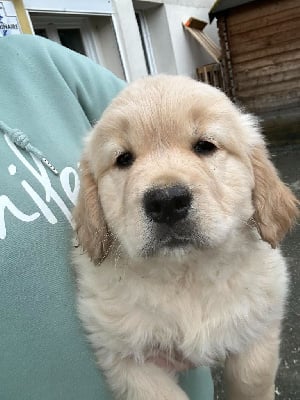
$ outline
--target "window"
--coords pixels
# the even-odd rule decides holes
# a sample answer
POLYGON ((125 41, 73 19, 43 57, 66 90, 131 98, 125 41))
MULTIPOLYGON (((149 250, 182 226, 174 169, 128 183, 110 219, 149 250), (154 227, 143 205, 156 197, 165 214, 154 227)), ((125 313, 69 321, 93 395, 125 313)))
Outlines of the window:
POLYGON ((84 15, 49 13, 31 12, 30 16, 35 33, 36 34, 52 40, 88 57, 112 71, 116 75, 122 79, 125 79, 124 69, 114 28, 111 15, 84 15))
POLYGON ((94 46, 90 31, 89 30, 89 21, 87 16, 66 16, 50 14, 32 14, 31 18, 34 29, 36 35, 39 35, 54 41, 77 52, 87 56, 97 62, 100 61, 94 46))
POLYGON ((86 55, 84 47, 80 29, 73 28, 69 28, 67 29, 59 29, 57 30, 60 41, 62 45, 71 49, 79 53, 86 55))

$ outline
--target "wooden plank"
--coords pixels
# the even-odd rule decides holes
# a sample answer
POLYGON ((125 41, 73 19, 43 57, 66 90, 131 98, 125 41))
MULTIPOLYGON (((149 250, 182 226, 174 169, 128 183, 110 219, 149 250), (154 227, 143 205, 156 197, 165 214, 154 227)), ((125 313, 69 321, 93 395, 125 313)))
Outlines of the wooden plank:
POLYGON ((261 0, 254 3, 247 4, 243 6, 235 8, 230 11, 231 25, 235 24, 239 24, 243 22, 254 21, 274 13, 279 13, 282 11, 296 8, 298 4, 296 0, 286 0, 274 1, 270 2, 269 0, 261 0))
POLYGON ((289 110, 290 108, 294 108, 298 109, 298 113, 300 117, 299 109, 300 110, 299 96, 299 92, 287 99, 284 99, 284 102, 276 95, 272 97, 272 94, 263 96, 259 96, 248 98, 244 98, 237 96, 239 103, 256 114, 260 115, 262 113, 271 112, 277 110, 289 110))
MULTIPOLYGON (((233 32, 236 34, 244 33, 253 30, 253 26, 259 24, 264 27, 275 24, 280 25, 281 23, 285 23, 299 15, 300 17, 300 4, 295 2, 295 7, 286 9, 282 8, 281 12, 273 13, 269 13, 264 16, 259 16, 259 18, 251 19, 249 15, 247 20, 239 22, 235 21, 234 23, 234 19, 229 13, 227 18, 228 30, 229 32, 233 32)), ((241 9, 241 16, 243 13, 241 9)))
POLYGON ((292 80, 300 81, 300 64, 295 69, 287 71, 283 71, 279 73, 275 74, 270 74, 266 76, 258 76, 255 78, 250 79, 244 76, 240 76, 239 80, 237 80, 237 92, 241 92, 252 87, 264 87, 270 85, 274 83, 285 82, 292 80))
POLYGON ((190 17, 185 23, 184 21, 184 26, 191 28, 200 30, 201 32, 207 26, 207 22, 205 21, 203 21, 193 17, 190 17))
POLYGON ((300 64, 300 59, 299 61, 295 63, 294 60, 293 61, 285 62, 280 63, 275 65, 271 65, 264 67, 256 69, 248 70, 242 70, 236 73, 236 80, 238 81, 249 80, 262 77, 262 79, 271 75, 279 74, 284 72, 293 71, 294 69, 298 69, 300 64))
POLYGON ((246 102, 240 101, 244 108, 249 112, 259 116, 274 112, 275 113, 284 112, 282 113, 287 112, 291 109, 296 110, 298 110, 298 115, 300 115, 299 112, 299 107, 300 107, 299 103, 292 103, 292 102, 286 105, 283 104, 278 102, 278 103, 271 106, 271 102, 270 101, 267 105, 265 104, 260 104, 259 99, 255 99, 251 101, 246 102))
POLYGON ((202 32, 197 29, 190 28, 186 26, 184 26, 185 30, 187 30, 203 47, 211 56, 215 61, 219 62, 221 58, 221 50, 218 45, 213 42, 206 34, 202 32))
POLYGON ((289 52, 281 54, 269 56, 256 60, 251 60, 241 63, 237 64, 233 64, 234 75, 235 74, 242 71, 246 71, 254 69, 258 69, 270 66, 272 66, 287 62, 291 62, 294 61, 294 63, 299 63, 300 59, 300 50, 294 50, 293 52, 289 52))
MULTIPOLYGON (((290 118, 294 118, 292 117, 297 116, 297 119, 300 120, 299 107, 299 102, 297 106, 297 104, 293 105, 288 105, 286 106, 282 109, 274 109, 267 111, 266 111, 263 113, 265 118, 271 118, 279 116, 284 116, 290 118)), ((300 136, 300 132, 299 130, 299 134, 300 136)))
POLYGON ((276 24, 271 25, 267 27, 264 27, 259 24, 259 20, 253 27, 253 30, 245 33, 239 34, 235 34, 233 31, 229 33, 230 41, 231 44, 236 44, 240 45, 246 42, 254 41, 263 38, 267 36, 273 35, 279 32, 285 32, 291 30, 299 30, 300 22, 300 18, 299 16, 289 21, 289 23, 279 26, 276 24))
POLYGON ((246 54, 242 54, 234 56, 232 52, 232 60, 233 64, 238 64, 253 60, 257 60, 266 58, 268 57, 295 51, 300 49, 300 40, 293 42, 289 42, 276 46, 268 46, 264 49, 245 53, 246 54))
POLYGON ((247 100, 239 99, 241 105, 242 104, 245 109, 254 114, 259 116, 267 113, 274 112, 288 112, 291 108, 294 109, 298 109, 298 115, 300 115, 299 112, 300 105, 294 99, 294 102, 291 101, 287 104, 283 104, 278 101, 280 100, 277 100, 277 104, 272 102, 271 98, 266 104, 266 102, 262 102, 259 98, 254 98, 250 100, 247 100))
MULTIPOLYGON (((299 79, 292 79, 287 81, 281 82, 275 82, 270 85, 264 86, 251 87, 251 88, 240 91, 236 87, 237 95, 237 96, 243 98, 247 98, 255 96, 277 93, 277 94, 281 93, 284 95, 291 90, 295 90, 298 89, 298 93, 300 97, 300 83, 299 79)), ((281 100, 284 102, 284 99, 281 100)))
POLYGON ((284 102, 277 94, 271 94, 258 96, 247 98, 240 96, 238 96, 239 101, 250 110, 258 114, 267 112, 272 110, 279 109, 287 109, 290 107, 300 108, 299 95, 299 91, 292 91, 284 98, 284 102))
POLYGON ((279 45, 287 42, 289 43, 293 41, 300 40, 300 29, 291 29, 293 30, 288 30, 284 32, 279 31, 271 35, 267 35, 259 40, 255 41, 250 41, 246 42, 241 46, 239 42, 237 37, 231 40, 231 51, 232 57, 243 54, 251 52, 257 50, 262 50, 266 48, 279 45))
POLYGON ((276 106, 270 107, 270 104, 266 107, 260 107, 259 112, 260 115, 276 114, 277 115, 281 114, 290 113, 296 115, 298 115, 300 119, 299 109, 300 105, 298 100, 298 102, 295 101, 294 103, 292 102, 288 104, 280 104, 276 106))
POLYGON ((277 94, 272 94, 264 95, 248 98, 238 97, 240 102, 245 106, 249 107, 257 113, 264 113, 269 111, 282 109, 283 110, 291 108, 300 108, 299 92, 297 91, 289 93, 288 97, 284 98, 284 103, 281 98, 279 98, 277 94))

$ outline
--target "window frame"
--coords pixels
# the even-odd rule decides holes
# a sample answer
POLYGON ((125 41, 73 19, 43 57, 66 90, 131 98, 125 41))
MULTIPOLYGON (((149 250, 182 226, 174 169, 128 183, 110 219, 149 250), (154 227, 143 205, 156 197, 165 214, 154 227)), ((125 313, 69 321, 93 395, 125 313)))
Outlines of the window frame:
POLYGON ((154 55, 151 40, 150 32, 147 24, 147 20, 144 12, 140 10, 135 10, 135 13, 138 25, 144 53, 145 60, 147 67, 149 75, 153 75, 157 74, 157 69, 154 55))

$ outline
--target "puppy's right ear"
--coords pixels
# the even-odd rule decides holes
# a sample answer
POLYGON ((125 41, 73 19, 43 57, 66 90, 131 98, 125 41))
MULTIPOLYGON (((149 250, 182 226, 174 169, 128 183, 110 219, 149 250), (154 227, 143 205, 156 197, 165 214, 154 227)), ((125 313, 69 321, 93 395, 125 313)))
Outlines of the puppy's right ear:
POLYGON ((88 161, 83 159, 80 164, 80 188, 77 203, 73 212, 73 216, 79 244, 96 265, 102 262, 108 254, 112 243, 112 237, 105 221, 103 212, 98 193, 96 182, 90 170, 88 161))

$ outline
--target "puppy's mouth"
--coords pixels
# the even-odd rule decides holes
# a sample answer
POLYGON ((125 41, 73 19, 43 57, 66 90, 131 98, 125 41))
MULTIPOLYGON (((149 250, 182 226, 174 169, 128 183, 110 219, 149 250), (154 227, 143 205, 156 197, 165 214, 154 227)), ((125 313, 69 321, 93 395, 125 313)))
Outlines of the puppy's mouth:
POLYGON ((186 237, 178 238, 180 237, 172 237, 172 236, 159 241, 161 242, 160 243, 161 247, 172 248, 180 247, 184 247, 191 244, 191 239, 186 237))
POLYGON ((200 235, 191 224, 188 223, 184 224, 180 224, 179 226, 175 226, 171 227, 166 225, 161 225, 152 227, 149 240, 145 245, 142 250, 142 255, 146 257, 154 256, 161 252, 165 254, 171 254, 176 252, 179 250, 182 252, 188 252, 192 248, 199 248, 204 246, 206 242, 205 238, 200 235))

